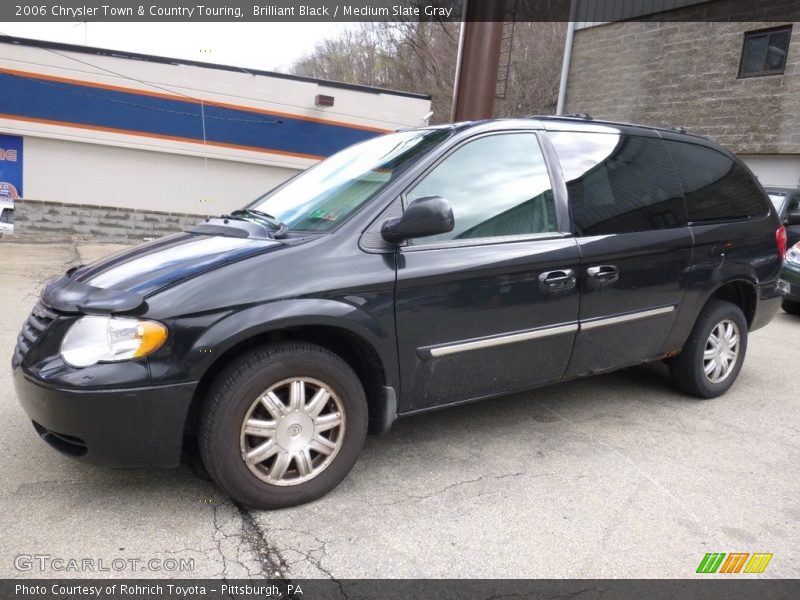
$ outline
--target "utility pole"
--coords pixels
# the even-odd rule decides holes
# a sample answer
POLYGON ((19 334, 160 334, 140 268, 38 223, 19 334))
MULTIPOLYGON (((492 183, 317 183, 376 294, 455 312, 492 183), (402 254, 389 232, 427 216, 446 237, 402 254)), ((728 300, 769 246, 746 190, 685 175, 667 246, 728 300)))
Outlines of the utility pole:
POLYGON ((461 32, 456 69, 452 115, 452 121, 476 120, 493 117, 497 80, 497 74, 502 42, 506 0, 464 0, 464 21, 461 26, 461 32))
POLYGON ((577 4, 577 0, 570 0, 570 13, 564 51, 557 104, 556 115, 563 115, 568 84, 568 80, 573 44, 574 33, 576 24, 577 4))

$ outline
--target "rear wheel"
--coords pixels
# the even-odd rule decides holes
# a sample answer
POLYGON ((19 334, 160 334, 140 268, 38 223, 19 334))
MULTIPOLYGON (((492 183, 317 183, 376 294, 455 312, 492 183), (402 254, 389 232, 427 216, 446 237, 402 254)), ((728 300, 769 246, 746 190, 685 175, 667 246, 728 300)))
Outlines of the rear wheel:
POLYGON ((702 310, 688 339, 681 353, 669 363, 671 380, 677 388, 691 395, 701 398, 713 398, 724 394, 734 383, 741 369, 747 346, 747 323, 741 309, 732 303, 712 299, 702 310))
POLYGON ((783 310, 788 313, 794 315, 800 315, 800 302, 798 302, 787 300, 783 300, 782 305, 783 310))
POLYGON ((201 416, 199 442, 201 456, 209 473, 216 483, 235 499, 251 507, 270 509, 297 505, 319 498, 335 487, 352 468, 364 443, 367 427, 367 405, 363 387, 352 369, 338 356, 318 346, 302 343, 286 343, 264 347, 244 355, 226 368, 212 385, 201 416))

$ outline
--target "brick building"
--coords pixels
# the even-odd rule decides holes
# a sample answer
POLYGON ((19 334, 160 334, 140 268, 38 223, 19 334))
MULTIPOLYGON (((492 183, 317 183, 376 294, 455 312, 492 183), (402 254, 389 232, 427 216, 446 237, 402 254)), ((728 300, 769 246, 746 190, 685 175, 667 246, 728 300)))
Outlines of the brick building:
POLYGON ((590 2, 578 0, 578 11, 569 64, 564 113, 585 112, 593 117, 664 126, 679 126, 713 139, 740 155, 765 185, 800 186, 800 23, 779 20, 800 10, 800 3, 781 0, 724 0, 702 1, 692 0, 628 1, 629 13, 623 16, 652 20, 605 23, 590 11, 602 11, 605 0, 590 2), (677 8, 653 14, 652 6, 677 8), (713 22, 732 15, 739 22, 713 22))

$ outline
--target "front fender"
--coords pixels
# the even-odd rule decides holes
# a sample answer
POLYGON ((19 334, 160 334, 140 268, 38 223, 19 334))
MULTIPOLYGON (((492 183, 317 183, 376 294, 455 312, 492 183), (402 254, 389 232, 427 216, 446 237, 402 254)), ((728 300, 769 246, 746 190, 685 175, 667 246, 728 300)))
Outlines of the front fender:
MULTIPOLYGON (((232 349, 251 338, 282 329, 300 326, 322 326, 338 328, 360 338, 372 347, 380 360, 389 385, 395 387, 398 381, 396 347, 393 328, 393 313, 390 303, 382 307, 380 302, 369 310, 356 302, 364 299, 355 297, 347 301, 340 299, 308 298, 274 301, 223 313, 197 337, 181 350, 182 356, 163 357, 151 360, 151 370, 154 382, 198 381, 218 359, 232 349)), ((180 327, 180 318, 176 323, 180 327)))

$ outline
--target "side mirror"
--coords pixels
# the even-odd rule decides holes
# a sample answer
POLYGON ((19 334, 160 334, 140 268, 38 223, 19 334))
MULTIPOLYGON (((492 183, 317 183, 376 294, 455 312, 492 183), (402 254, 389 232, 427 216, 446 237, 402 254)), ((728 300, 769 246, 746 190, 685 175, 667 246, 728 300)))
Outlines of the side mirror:
POLYGON ((787 225, 800 225, 800 209, 787 213, 786 222, 787 225))
POLYGON ((447 200, 438 196, 427 196, 416 199, 409 204, 402 216, 384 222, 381 229, 381 234, 384 240, 393 244, 397 244, 409 239, 446 233, 452 231, 454 227, 454 218, 452 210, 447 200))

